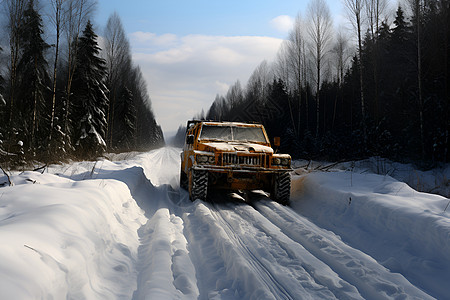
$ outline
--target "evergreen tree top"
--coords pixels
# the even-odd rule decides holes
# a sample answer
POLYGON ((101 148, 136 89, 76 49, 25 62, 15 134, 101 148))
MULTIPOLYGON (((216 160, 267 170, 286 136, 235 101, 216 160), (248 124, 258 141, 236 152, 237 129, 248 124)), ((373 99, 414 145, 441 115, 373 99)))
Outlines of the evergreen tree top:
POLYGON ((407 23, 406 23, 403 10, 399 5, 398 8, 396 12, 396 16, 394 22, 393 22, 395 25, 394 31, 397 30, 403 30, 407 27, 407 23))
MULTIPOLYGON (((50 47, 44 40, 42 36, 44 32, 42 28, 42 19, 38 12, 34 9, 34 0, 29 0, 27 9, 24 12, 24 24, 21 30, 20 37, 24 56, 33 56, 37 53, 43 54, 44 51, 50 47)), ((45 62, 43 55, 37 59, 45 62)))
POLYGON ((104 59, 99 56, 101 49, 98 45, 97 40, 97 36, 93 30, 92 24, 89 19, 78 44, 77 58, 78 64, 77 62, 78 68, 84 69, 86 70, 90 68, 94 69, 102 75, 98 76, 101 78, 107 73, 105 67, 106 63, 104 59), (86 66, 91 66, 89 68, 86 66))
POLYGON ((395 26, 392 30, 392 35, 393 40, 402 43, 408 39, 408 35, 409 29, 408 24, 405 20, 403 9, 402 9, 400 5, 397 10, 396 15, 394 22, 393 22, 395 26))
POLYGON ((80 38, 82 42, 87 48, 91 48, 93 53, 96 55, 99 53, 101 49, 98 45, 97 40, 98 37, 93 30, 93 26, 89 19, 88 21, 81 37, 80 38))

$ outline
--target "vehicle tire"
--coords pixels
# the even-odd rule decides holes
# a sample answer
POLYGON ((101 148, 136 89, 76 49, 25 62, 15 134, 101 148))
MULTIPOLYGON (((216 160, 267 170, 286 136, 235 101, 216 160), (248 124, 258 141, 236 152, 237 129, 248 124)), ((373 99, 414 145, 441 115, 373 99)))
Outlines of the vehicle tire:
POLYGON ((181 169, 180 172, 180 187, 186 190, 188 190, 189 182, 188 177, 185 172, 181 169))
POLYGON ((291 182, 291 178, 289 172, 281 172, 283 173, 278 173, 274 175, 273 185, 272 187, 271 198, 275 201, 281 204, 285 205, 289 204, 290 196, 291 182))
POLYGON ((189 191, 191 201, 194 201, 198 199, 204 201, 206 200, 208 183, 208 172, 206 171, 193 170, 190 172, 189 181, 189 191))

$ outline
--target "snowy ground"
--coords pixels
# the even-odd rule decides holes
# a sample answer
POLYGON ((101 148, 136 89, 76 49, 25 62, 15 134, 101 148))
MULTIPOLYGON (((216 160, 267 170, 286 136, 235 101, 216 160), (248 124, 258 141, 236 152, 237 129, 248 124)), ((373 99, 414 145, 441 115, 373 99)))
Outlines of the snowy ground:
MULTIPOLYGON (((247 203, 237 194, 212 193, 210 202, 189 202, 187 191, 178 189, 179 149, 163 148, 147 153, 124 154, 105 160, 50 167, 45 173, 31 172, 12 174, 13 186, 4 185, 0 190, 0 299, 433 299, 450 299, 450 219, 450 199, 440 196, 419 192, 387 175, 375 175, 362 165, 336 166, 329 172, 313 172, 297 168, 292 177, 291 205, 286 207, 273 202, 262 192, 253 192, 246 195, 247 203)), ((436 174, 421 174, 422 181, 428 184, 439 181, 436 174)), ((7 182, 6 176, 1 176, 0 184, 7 182)))

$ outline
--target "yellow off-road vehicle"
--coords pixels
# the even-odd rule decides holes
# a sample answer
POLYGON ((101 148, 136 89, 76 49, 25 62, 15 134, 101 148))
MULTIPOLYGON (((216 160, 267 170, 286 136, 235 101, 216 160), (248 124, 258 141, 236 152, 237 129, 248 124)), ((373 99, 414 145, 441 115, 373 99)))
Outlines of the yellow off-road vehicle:
MULTIPOLYGON (((206 200, 208 189, 212 187, 233 190, 250 190, 261 189, 269 192, 272 199, 283 204, 289 203, 291 181, 289 172, 291 171, 291 157, 287 154, 276 154, 272 148, 265 130, 261 124, 253 124, 230 122, 194 121, 187 122, 186 137, 181 159, 180 186, 189 191, 189 198, 193 201, 197 199, 206 200)), ((279 146, 279 138, 275 138, 275 146, 279 146)))

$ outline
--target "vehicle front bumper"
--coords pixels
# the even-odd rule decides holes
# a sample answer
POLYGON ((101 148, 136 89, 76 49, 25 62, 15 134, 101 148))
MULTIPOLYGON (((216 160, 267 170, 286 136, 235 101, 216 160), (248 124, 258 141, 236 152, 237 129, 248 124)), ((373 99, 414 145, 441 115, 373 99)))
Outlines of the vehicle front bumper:
POLYGON ((198 171, 205 171, 209 173, 208 186, 219 188, 228 189, 240 190, 263 189, 271 185, 273 179, 276 174, 293 171, 291 168, 272 168, 233 166, 215 166, 197 165, 192 167, 193 170, 198 171))

